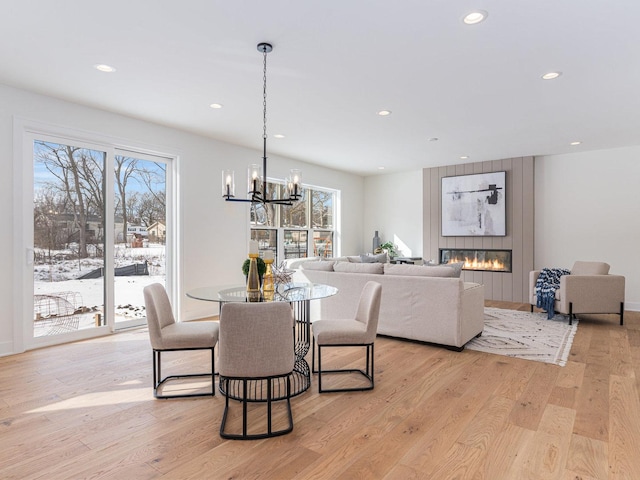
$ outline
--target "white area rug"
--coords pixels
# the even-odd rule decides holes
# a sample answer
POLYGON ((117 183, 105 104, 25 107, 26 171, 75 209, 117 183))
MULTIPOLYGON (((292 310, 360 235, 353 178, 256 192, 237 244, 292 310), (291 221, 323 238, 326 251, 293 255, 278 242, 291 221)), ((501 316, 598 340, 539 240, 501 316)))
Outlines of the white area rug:
POLYGON ((569 325, 567 316, 556 314, 553 319, 549 320, 546 313, 534 313, 486 307, 485 312, 485 326, 481 337, 475 338, 466 344, 466 348, 484 352, 565 366, 577 327, 578 321, 574 318, 573 325, 569 325))

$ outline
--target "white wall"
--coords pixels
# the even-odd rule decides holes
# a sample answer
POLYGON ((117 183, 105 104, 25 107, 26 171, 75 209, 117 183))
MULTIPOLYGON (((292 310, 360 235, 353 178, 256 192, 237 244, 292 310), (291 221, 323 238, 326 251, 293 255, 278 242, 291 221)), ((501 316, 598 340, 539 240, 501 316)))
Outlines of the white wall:
POLYGON ((611 265, 610 272, 626 276, 626 309, 640 310, 640 191, 640 146, 631 147, 551 156, 535 157, 535 254, 534 261, 536 268, 549 267, 560 267, 571 268, 575 260, 605 261, 611 265))
MULTIPOLYGON (((378 231, 382 243, 391 241, 398 245, 400 254, 404 256, 422 257, 423 233, 422 216, 423 202, 423 185, 422 170, 400 173, 365 177, 365 202, 364 227, 362 240, 366 252, 371 251, 374 232, 378 231)), ((349 254, 357 254, 363 252, 349 252, 349 254)))
MULTIPOLYGON (((611 272, 626 276, 626 309, 640 311, 640 193, 640 146, 560 155, 536 157, 534 168, 535 181, 534 260, 535 268, 550 267, 570 268, 576 260, 605 261, 611 265, 611 272)), ((374 230, 379 230, 383 241, 390 240, 395 234, 406 240, 417 256, 422 255, 421 246, 423 232, 421 211, 422 195, 429 196, 421 181, 422 172, 410 172, 405 174, 372 176, 365 179, 365 217, 362 243, 369 249, 374 230)))
MULTIPOLYGON (((184 298, 184 292, 197 286, 243 282, 240 265, 246 256, 248 236, 248 210, 245 204, 223 202, 220 189, 222 168, 234 168, 241 176, 247 165, 260 160, 262 152, 243 148, 173 129, 13 88, 0 85, 0 163, 3 173, 0 177, 0 220, 6 228, 0 229, 0 249, 5 267, 0 272, 0 354, 12 353, 13 349, 13 315, 20 293, 14 284, 11 265, 14 239, 11 228, 14 209, 12 173, 13 167, 13 128, 14 116, 28 120, 56 125, 112 137, 123 145, 144 146, 161 152, 179 155, 179 170, 181 261, 179 267, 181 295, 180 313, 185 319, 212 313, 215 306, 184 298)), ((283 179, 294 165, 303 170, 305 182, 316 185, 341 190, 343 208, 341 220, 343 251, 360 251, 362 247, 364 182, 362 177, 282 158, 269 156, 269 176, 283 179)), ((256 132, 256 146, 261 149, 260 132, 256 132)))

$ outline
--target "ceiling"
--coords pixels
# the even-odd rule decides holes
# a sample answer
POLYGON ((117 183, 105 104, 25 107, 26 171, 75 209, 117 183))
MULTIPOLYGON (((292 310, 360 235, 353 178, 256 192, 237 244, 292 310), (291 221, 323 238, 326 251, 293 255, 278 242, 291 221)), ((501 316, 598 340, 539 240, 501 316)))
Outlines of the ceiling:
POLYGON ((255 45, 266 40, 275 47, 268 57, 268 152, 363 175, 530 155, 556 154, 640 144, 640 12, 639 0, 413 0, 273 1, 239 0, 115 0, 100 3, 83 0, 4 0, 0 26, 0 83, 161 124, 258 150, 262 149, 262 57, 255 45), (466 26, 461 18, 477 8, 489 12, 485 22, 466 26), (105 63, 118 69, 113 73, 101 73, 93 65, 105 63), (550 70, 563 72, 557 80, 542 80, 541 76, 550 70), (384 117, 376 114, 385 108, 393 113, 384 117), (211 102, 223 104, 222 109, 210 109, 211 102))

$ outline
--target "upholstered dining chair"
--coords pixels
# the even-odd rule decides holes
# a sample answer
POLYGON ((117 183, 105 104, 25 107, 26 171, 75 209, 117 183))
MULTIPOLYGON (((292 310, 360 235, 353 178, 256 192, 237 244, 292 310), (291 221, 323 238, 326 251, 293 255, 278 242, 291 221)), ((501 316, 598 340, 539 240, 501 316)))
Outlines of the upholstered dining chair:
POLYGON ((273 302, 269 303, 227 303, 222 306, 220 316, 219 378, 221 391, 226 396, 225 405, 220 427, 220 436, 224 438, 245 440, 267 438, 286 434, 293 430, 293 418, 290 399, 291 395, 291 376, 295 361, 294 338, 294 319, 290 304, 286 302, 273 302), (241 402, 242 406, 242 427, 236 427, 233 421, 227 423, 230 410, 230 399, 241 402), (263 424, 248 425, 249 404, 252 404, 252 418, 256 411, 262 411, 259 405, 266 406, 266 428, 262 428, 263 424), (274 428, 272 403, 278 401, 286 402, 286 423, 281 417, 277 419, 279 428, 274 428))
POLYGON ((215 364, 214 349, 218 341, 219 333, 219 323, 211 321, 183 322, 176 322, 166 290, 161 284, 157 283, 146 286, 143 290, 149 334, 153 353, 153 380, 154 396, 159 399, 185 397, 210 396, 215 395, 215 364), (161 353, 169 351, 185 351, 188 350, 209 350, 211 355, 211 372, 176 375, 169 375, 162 379, 162 372, 161 353), (169 381, 193 377, 206 377, 211 377, 211 392, 175 394, 163 394, 162 390, 169 381))
POLYGON ((312 364, 313 373, 318 373, 318 387, 320 393, 329 392, 338 392, 370 390, 374 388, 374 343, 376 336, 382 289, 382 285, 376 282, 368 281, 362 291, 354 318, 342 319, 320 319, 312 323, 313 333, 312 364), (322 349, 329 347, 353 347, 362 345, 366 350, 366 365, 365 370, 357 369, 322 369, 322 349), (322 376, 327 373, 358 373, 368 379, 366 386, 323 389, 322 376), (316 370, 315 361, 316 344, 317 348, 318 365, 316 370))

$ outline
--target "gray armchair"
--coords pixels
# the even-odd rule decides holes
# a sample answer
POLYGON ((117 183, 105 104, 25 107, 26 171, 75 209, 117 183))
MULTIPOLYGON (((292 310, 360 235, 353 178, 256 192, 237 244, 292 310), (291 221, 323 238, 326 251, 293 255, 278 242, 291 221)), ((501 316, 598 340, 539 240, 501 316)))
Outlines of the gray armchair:
MULTIPOLYGON (((603 262, 594 262, 576 261, 569 275, 563 275, 560 279, 560 286, 555 293, 555 311, 569 316, 569 324, 576 314, 620 314, 620 325, 623 325, 624 312, 625 280, 624 276, 608 274, 610 266, 603 262)), ((540 270, 530 271, 529 280, 531 312, 537 303, 535 288, 540 270)))

